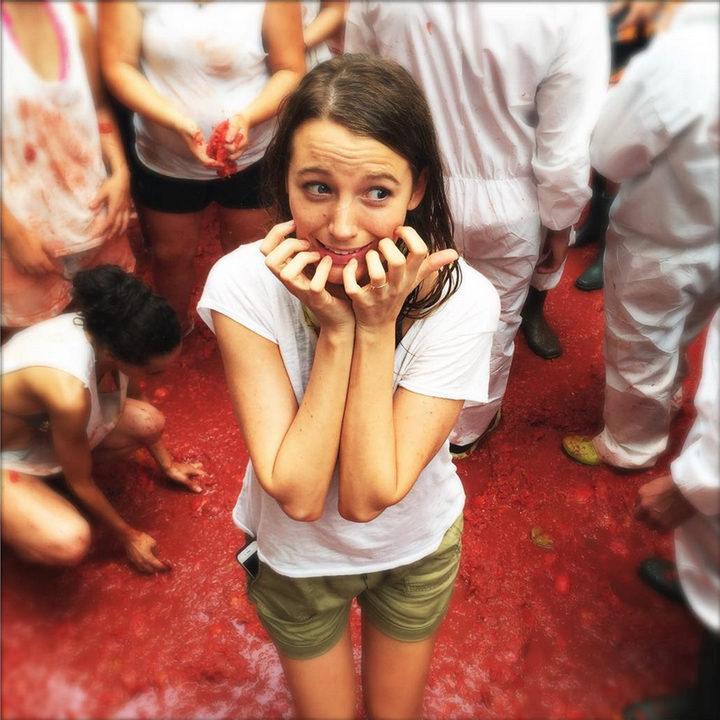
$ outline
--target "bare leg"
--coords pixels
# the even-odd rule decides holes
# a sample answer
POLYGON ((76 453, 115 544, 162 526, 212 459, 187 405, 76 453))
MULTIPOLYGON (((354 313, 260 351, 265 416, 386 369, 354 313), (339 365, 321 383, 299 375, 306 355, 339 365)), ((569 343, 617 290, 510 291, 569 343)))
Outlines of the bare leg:
POLYGON ((151 404, 131 398, 127 398, 122 413, 117 424, 112 430, 93 451, 93 456, 97 459, 103 461, 112 460, 128 454, 141 447, 145 447, 155 444, 160 439, 165 423, 165 416, 151 404))
POLYGON ((400 719, 417 720, 422 717, 423 698, 433 653, 435 636, 418 642, 404 642, 393 639, 384 634, 363 617, 362 631, 363 639, 363 659, 362 663, 363 683, 363 691, 367 716, 381 720, 393 720, 400 719))
POLYGON ((294 700, 296 716, 301 719, 316 720, 352 720, 355 716, 355 675, 349 625, 340 640, 331 650, 318 657, 306 660, 291 659, 279 652, 286 679, 294 700))
POLYGON ((177 313, 184 330, 188 324, 188 308, 195 281, 195 257, 201 230, 202 212, 186 213, 166 213, 138 206, 144 234, 152 249, 152 268, 153 284, 156 292, 166 298, 177 313))
POLYGON ((67 500, 48 486, 42 479, 21 473, 2 470, 2 507, 1 514, 2 540, 12 546, 19 555, 26 560, 51 565, 74 565, 80 562, 88 551, 91 540, 91 533, 89 524, 76 508, 67 500))
POLYGON ((227 253, 244 244, 258 240, 264 237, 270 228, 270 216, 267 209, 255 209, 239 210, 219 207, 220 229, 220 239, 223 252, 227 253))

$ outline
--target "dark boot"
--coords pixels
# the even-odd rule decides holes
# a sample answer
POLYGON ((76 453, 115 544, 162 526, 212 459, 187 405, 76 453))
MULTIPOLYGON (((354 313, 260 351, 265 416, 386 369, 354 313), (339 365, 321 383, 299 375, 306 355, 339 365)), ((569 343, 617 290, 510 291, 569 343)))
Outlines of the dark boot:
POLYGON ((673 601, 684 604, 685 600, 679 581, 675 564, 659 557, 651 557, 642 561, 638 568, 638 575, 646 584, 658 593, 673 601))
POLYGON ((591 265, 576 279, 575 286, 579 289, 585 291, 591 291, 603 288, 603 271, 604 249, 604 240, 599 243, 598 255, 591 265))
POLYGON ((548 324, 544 316, 543 309, 547 291, 539 291, 531 286, 521 313, 522 320, 521 325, 527 344, 534 353, 544 359, 556 358, 562 354, 562 347, 557 336, 548 324))
POLYGON ((609 213, 614 197, 605 191, 605 180, 603 178, 593 185, 593 192, 589 212, 585 221, 576 231, 574 247, 582 247, 593 242, 600 242, 604 240, 609 221, 609 213))
POLYGON ((675 693, 646 699, 626 707, 623 711, 622 720, 699 720, 699 716, 695 712, 695 694, 692 688, 675 693))

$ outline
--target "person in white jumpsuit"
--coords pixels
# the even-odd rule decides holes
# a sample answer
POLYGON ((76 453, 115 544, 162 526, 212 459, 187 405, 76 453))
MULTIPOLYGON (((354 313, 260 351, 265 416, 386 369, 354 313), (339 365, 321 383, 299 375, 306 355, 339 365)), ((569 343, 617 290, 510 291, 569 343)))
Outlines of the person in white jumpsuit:
POLYGON ((700 650, 696 685, 688 691, 643 701, 626 709, 624 719, 646 717, 653 711, 652 717, 662 717, 661 710, 676 720, 683 718, 698 720, 716 717, 720 702, 720 400, 720 310, 712 318, 706 342, 701 379, 695 398, 697 414, 679 457, 672 462, 669 472, 643 485, 639 490, 640 506, 650 521, 664 530, 675 528, 675 556, 681 587, 691 609, 703 625, 703 638, 700 650))
POLYGON ((501 298, 501 319, 492 350, 489 402, 464 409, 450 439, 457 448, 471 447, 497 417, 507 384, 521 312, 534 271, 539 267, 535 288, 546 290, 558 283, 571 229, 590 196, 589 140, 609 81, 609 39, 604 5, 591 3, 351 2, 347 18, 345 50, 391 57, 408 69, 426 93, 437 129, 446 170, 446 182, 455 225, 455 243, 466 260, 493 283, 501 298), (542 261, 543 245, 552 253, 542 261))
POLYGON ((648 49, 633 58, 620 82, 610 90, 592 138, 591 153, 593 164, 603 176, 622 185, 612 206, 604 260, 605 290, 605 355, 604 428, 598 436, 567 436, 562 446, 570 457, 589 466, 604 463, 627 469, 652 467, 666 448, 672 416, 682 401, 682 381, 686 373, 685 350, 706 324, 720 301, 720 248, 718 242, 718 176, 719 162, 718 109, 718 7, 716 3, 686 3, 678 9, 667 31, 655 37, 648 49))

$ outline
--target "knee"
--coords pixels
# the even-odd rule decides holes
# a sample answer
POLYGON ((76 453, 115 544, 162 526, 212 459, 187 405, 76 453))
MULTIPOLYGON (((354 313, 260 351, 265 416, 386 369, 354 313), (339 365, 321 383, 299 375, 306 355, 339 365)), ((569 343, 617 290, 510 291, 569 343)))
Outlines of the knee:
POLYGON ((167 266, 190 264, 194 263, 196 251, 196 245, 193 243, 157 243, 153 245, 153 260, 167 266))
POLYGON ((152 445, 159 441, 164 430, 166 419, 163 413, 153 406, 148 403, 142 403, 138 409, 138 416, 137 420, 138 440, 145 445, 152 445))
POLYGON ((91 531, 89 523, 81 516, 77 515, 76 517, 70 516, 57 521, 52 527, 46 528, 43 535, 33 547, 17 548, 18 554, 27 560, 48 565, 63 566, 74 566, 80 563, 88 553, 91 542, 91 531))

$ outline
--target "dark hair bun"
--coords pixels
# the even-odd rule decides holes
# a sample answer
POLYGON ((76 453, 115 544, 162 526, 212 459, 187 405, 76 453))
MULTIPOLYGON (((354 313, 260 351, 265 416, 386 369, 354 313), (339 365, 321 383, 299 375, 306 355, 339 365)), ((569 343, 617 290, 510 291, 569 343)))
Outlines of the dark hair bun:
POLYGON ((96 341, 105 346, 120 360, 135 365, 145 365, 152 356, 166 354, 178 346, 181 340, 180 326, 176 313, 164 298, 154 293, 146 283, 115 265, 103 265, 77 273, 73 280, 73 290, 85 328, 96 341))

